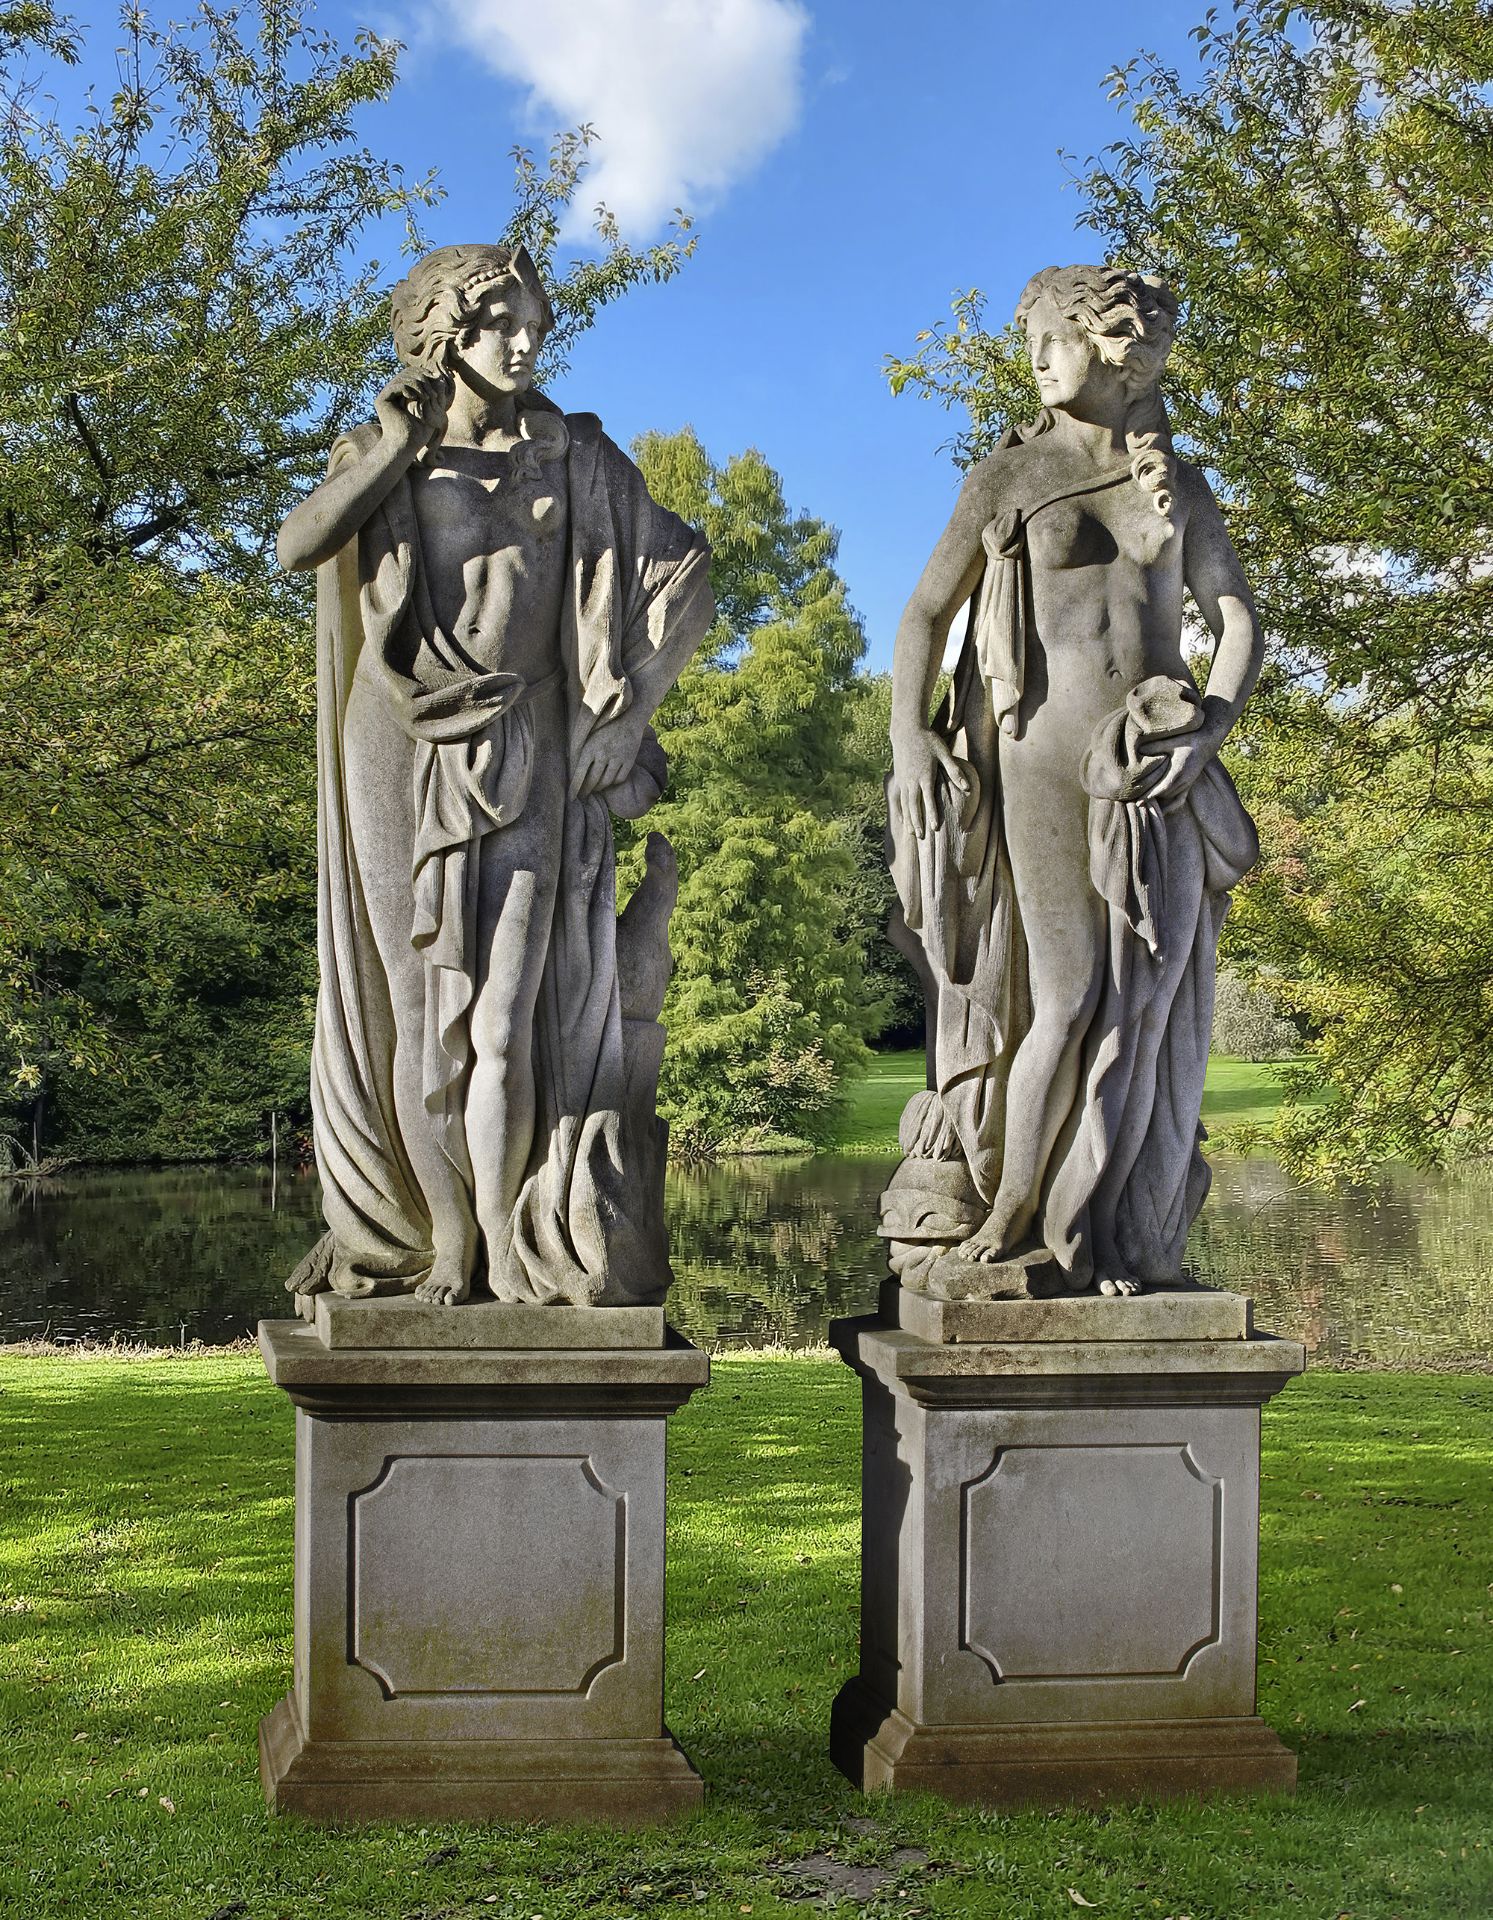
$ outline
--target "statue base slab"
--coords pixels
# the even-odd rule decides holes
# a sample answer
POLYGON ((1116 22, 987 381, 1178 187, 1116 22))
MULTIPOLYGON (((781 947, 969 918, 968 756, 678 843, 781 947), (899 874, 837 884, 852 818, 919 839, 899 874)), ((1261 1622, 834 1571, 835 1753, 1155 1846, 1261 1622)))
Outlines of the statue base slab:
MULTIPOLYGON (((534 1322, 555 1322, 555 1345, 477 1345, 478 1328, 446 1344, 406 1345, 411 1318, 386 1346, 331 1344, 304 1321, 261 1322, 258 1339, 270 1375, 297 1407, 294 1688, 260 1726, 261 1779, 271 1808, 320 1820, 653 1821, 699 1806, 704 1784, 663 1724, 665 1422, 709 1376, 708 1358, 670 1329, 657 1345, 617 1346, 602 1326, 584 1343, 583 1309, 524 1308, 534 1322)), ((411 1307, 449 1328, 467 1309, 411 1307)))
POLYGON ((1240 1294, 1183 1284, 1128 1297, 1104 1296, 1096 1292, 1052 1298, 969 1298, 949 1300, 905 1289, 889 1279, 881 1290, 881 1321, 938 1345, 999 1342, 1064 1341, 1245 1340, 1252 1334, 1251 1300, 1240 1294))
POLYGON ((1300 1344, 1241 1330, 1248 1308, 1234 1295, 1189 1302, 1168 1332, 1166 1297, 1136 1298, 940 1303, 889 1289, 880 1315, 833 1322, 829 1339, 863 1382, 862 1665, 834 1703, 830 1755, 858 1787, 937 1792, 952 1800, 991 1804, 1126 1801, 1249 1789, 1293 1791, 1297 1760, 1255 1714, 1260 1407, 1305 1366, 1300 1344), (1039 1316, 1024 1337, 1005 1323, 1012 1315, 1039 1316), (942 1314, 942 1339, 909 1330, 908 1320, 932 1326, 942 1314), (1000 1327, 960 1317, 995 1312, 1000 1327))

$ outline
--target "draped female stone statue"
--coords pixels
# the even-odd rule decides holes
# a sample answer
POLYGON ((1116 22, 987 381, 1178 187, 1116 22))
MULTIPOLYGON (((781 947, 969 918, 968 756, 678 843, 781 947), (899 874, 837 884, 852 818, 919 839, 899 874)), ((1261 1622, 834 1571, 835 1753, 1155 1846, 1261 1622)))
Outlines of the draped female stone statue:
POLYGON ((714 615, 705 541, 649 498, 640 473, 588 414, 563 415, 533 387, 535 359, 554 315, 528 254, 488 245, 444 247, 421 261, 393 293, 393 335, 404 368, 376 398, 376 419, 336 443, 325 482, 287 518, 278 542, 282 565, 318 569, 319 947, 321 974, 312 1073, 315 1143, 329 1231, 288 1283, 295 1292, 400 1293, 454 1305, 478 1287, 506 1301, 606 1304, 660 1299, 670 1279, 662 1214, 664 1129, 654 1114, 675 868, 666 840, 650 835, 647 877, 617 921, 610 816, 637 817, 659 796, 667 769, 649 720, 714 615))
POLYGON ((1205 478, 1174 454, 1157 382, 1171 343, 1177 303, 1161 280, 1112 268, 1072 267, 1039 272, 1018 303, 1043 409, 973 469, 899 627, 894 660, 889 847, 904 920, 898 936, 922 976, 928 1005, 929 1089, 910 1101, 900 1128, 904 1159, 883 1198, 883 1233, 902 1285, 947 1297, 1074 1292, 1130 1293, 1178 1279, 1186 1234, 1209 1184, 1199 1118, 1211 1022, 1216 943, 1230 888, 1257 858, 1257 837, 1217 753, 1257 678, 1263 645, 1251 598, 1205 478), (1184 587, 1217 642, 1203 698, 1183 656, 1184 587), (950 624, 966 600, 971 614, 948 698, 935 720, 927 718, 950 624))

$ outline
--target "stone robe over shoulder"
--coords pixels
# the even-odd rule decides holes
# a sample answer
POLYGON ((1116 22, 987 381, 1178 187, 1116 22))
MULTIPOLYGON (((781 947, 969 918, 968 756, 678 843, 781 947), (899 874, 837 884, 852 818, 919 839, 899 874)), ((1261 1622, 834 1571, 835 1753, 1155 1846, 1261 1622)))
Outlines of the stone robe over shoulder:
MULTIPOLYGON (((1079 1092, 1040 1174, 1028 1269, 1032 1291, 1084 1291, 1100 1278, 1126 1276, 1155 1285, 1177 1281, 1188 1231, 1209 1187, 1200 1113, 1212 1019, 1216 945, 1231 888, 1259 857, 1255 830, 1225 769, 1214 758, 1179 802, 1150 801, 1147 748, 1202 724, 1197 692, 1190 682, 1159 675, 1140 682, 1075 750, 1078 778, 1087 797, 1089 883, 1103 901, 1105 926, 1091 1020, 1068 1037, 1079 1092)), ((889 857, 902 911, 891 932, 920 975, 928 1007, 929 1090, 912 1098, 900 1123, 903 1160, 882 1200, 882 1229, 893 1270, 905 1287, 942 1290, 933 1268, 982 1224, 1000 1185, 1006 1137, 1025 1117, 1008 1111, 1007 1082, 1013 1057, 1033 1020, 1022 910, 1005 844, 999 736, 1016 731, 1033 618, 1027 524, 1056 501, 1133 482, 1128 463, 1011 504, 984 529, 985 565, 947 701, 933 724, 971 781, 967 800, 946 785, 939 820, 917 835, 894 777, 888 781, 889 857)))
MULTIPOLYGON (((563 416, 536 393, 519 416, 524 439, 565 440, 569 545, 554 674, 532 685, 513 673, 487 672, 437 626, 410 477, 405 474, 351 542, 318 569, 319 990, 312 1072, 315 1144, 330 1235, 317 1251, 327 1284, 347 1294, 412 1290, 432 1264, 431 1215, 395 1115, 394 1052, 418 1043, 424 1113, 454 1178, 472 1188, 465 1093, 470 1070, 483 849, 522 818, 540 756, 561 758, 565 776, 593 730, 633 707, 650 716, 698 645, 714 614, 705 541, 649 497, 641 475, 590 414, 563 416), (345 720, 355 672, 366 654, 413 749, 414 844, 365 846, 360 857, 409 865, 411 942, 422 961, 423 1009, 400 1005, 375 943, 348 803, 345 720)), ((501 1300, 601 1304, 661 1299, 670 1279, 662 1206, 665 1129, 654 1113, 674 867, 666 840, 650 835, 648 874, 619 924, 616 913, 611 813, 636 818, 659 796, 667 768, 650 727, 633 767, 617 787, 566 801, 552 851, 559 868, 554 911, 531 937, 545 944, 532 1050, 536 1118, 520 1193, 498 1233, 486 1230, 485 1286, 501 1300)), ((337 443, 329 471, 358 456, 378 435, 370 424, 337 443)), ((480 991, 502 999, 506 970, 500 953, 480 991)))

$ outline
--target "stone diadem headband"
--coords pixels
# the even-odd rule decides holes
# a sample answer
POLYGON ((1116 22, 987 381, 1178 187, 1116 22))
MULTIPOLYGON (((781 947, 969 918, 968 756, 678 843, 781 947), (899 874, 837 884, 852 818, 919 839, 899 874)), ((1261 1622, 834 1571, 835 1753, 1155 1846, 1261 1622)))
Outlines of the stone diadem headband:
POLYGON ((481 288, 509 278, 519 278, 514 262, 511 258, 509 263, 500 267, 488 267, 477 270, 458 283, 457 290, 459 294, 464 295, 481 288))

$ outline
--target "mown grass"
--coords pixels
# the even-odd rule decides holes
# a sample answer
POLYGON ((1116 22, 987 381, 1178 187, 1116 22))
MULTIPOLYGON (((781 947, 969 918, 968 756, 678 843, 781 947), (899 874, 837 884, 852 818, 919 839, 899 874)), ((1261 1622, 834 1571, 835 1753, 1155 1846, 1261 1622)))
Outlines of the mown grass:
POLYGON ((1232 1800, 1096 1813, 952 1811, 931 1798, 863 1801, 830 1766, 824 1749, 830 1699, 856 1661, 858 1412, 852 1377, 828 1357, 732 1357, 672 1424, 667 1717, 709 1784, 704 1813, 658 1833, 437 1826, 324 1831, 266 1815, 256 1779, 256 1722, 289 1684, 292 1415, 250 1354, 211 1358, 0 1358, 0 1416, 6 1437, 0 1599, 11 1648, 4 1664, 0 1911, 19 1920, 318 1920, 536 1920, 687 1912, 768 1920, 807 1913, 815 1887, 786 1870, 811 1854, 890 1868, 863 1913, 1052 1920, 1087 1909, 1122 1920, 1437 1920, 1493 1913, 1489 1762, 1493 1379, 1366 1375, 1308 1376, 1265 1411, 1261 1710, 1301 1753, 1301 1790, 1294 1802, 1232 1800))
MULTIPOLYGON (((925 1060, 921 1048, 875 1055, 867 1075, 846 1087, 845 1102, 824 1144, 824 1151, 865 1154, 896 1154, 898 1125, 905 1102, 925 1084, 925 1060)), ((1257 1063, 1213 1055, 1209 1061, 1202 1120, 1212 1133, 1239 1126, 1267 1128, 1272 1124, 1281 1102, 1280 1082, 1283 1069, 1274 1063, 1257 1063)))

